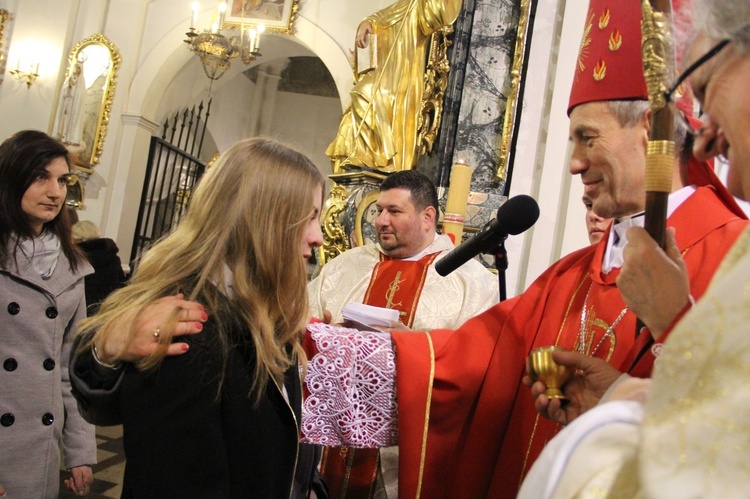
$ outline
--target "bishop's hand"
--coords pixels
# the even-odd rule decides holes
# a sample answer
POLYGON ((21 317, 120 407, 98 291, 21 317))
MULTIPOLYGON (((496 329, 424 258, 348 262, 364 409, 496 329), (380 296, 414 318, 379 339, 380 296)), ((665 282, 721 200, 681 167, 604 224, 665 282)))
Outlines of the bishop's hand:
POLYGON ((531 378, 524 376, 523 383, 531 388, 531 393, 535 400, 535 407, 538 412, 545 417, 563 425, 567 425, 580 415, 598 404, 601 398, 610 386, 620 377, 621 373, 602 359, 589 357, 578 352, 561 350, 553 352, 553 359, 560 365, 572 367, 575 371, 571 378, 563 385, 562 390, 567 400, 550 398, 545 395, 546 385, 540 381, 532 383, 531 378))
POLYGON ((686 266, 675 240, 674 228, 667 228, 666 252, 662 250, 643 228, 631 227, 627 233, 628 242, 623 251, 624 262, 617 280, 617 285, 624 300, 629 307, 650 330, 655 339, 659 337, 689 303, 690 286, 686 266))

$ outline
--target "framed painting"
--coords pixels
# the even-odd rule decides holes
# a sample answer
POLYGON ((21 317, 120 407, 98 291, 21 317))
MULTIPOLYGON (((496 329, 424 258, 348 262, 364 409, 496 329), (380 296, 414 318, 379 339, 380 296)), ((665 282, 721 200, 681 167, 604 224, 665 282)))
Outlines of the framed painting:
POLYGON ((6 65, 6 55, 7 53, 5 39, 6 22, 10 16, 10 12, 4 9, 0 9, 0 83, 2 83, 6 65))
POLYGON ((255 26, 263 24, 266 31, 284 34, 293 34, 293 21, 299 8, 298 4, 299 0, 228 0, 226 15, 222 28, 228 29, 251 25, 255 26))

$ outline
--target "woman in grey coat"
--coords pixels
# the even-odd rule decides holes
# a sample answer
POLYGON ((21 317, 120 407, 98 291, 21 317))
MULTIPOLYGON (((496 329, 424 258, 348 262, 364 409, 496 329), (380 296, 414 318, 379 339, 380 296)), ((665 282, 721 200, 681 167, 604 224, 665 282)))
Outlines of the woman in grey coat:
POLYGON ((65 484, 77 495, 86 495, 93 480, 91 465, 97 460, 94 427, 82 420, 71 392, 68 371, 68 362, 75 323, 85 317, 84 276, 94 271, 72 243, 69 218, 64 206, 70 169, 70 161, 66 148, 43 132, 22 130, 0 144, 0 290, 0 464, 0 484, 11 498, 56 498, 59 490, 60 450, 72 476, 65 484))

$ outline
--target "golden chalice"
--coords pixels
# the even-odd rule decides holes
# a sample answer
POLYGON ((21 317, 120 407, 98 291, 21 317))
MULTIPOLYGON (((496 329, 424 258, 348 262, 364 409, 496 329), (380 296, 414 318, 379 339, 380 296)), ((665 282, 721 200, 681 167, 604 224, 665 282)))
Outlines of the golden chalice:
POLYGON ((569 367, 560 365, 553 360, 552 353, 557 350, 564 350, 560 347, 554 346, 535 348, 529 355, 526 360, 526 370, 532 381, 542 381, 547 387, 545 393, 549 398, 567 399, 560 389, 573 373, 573 369, 569 367))

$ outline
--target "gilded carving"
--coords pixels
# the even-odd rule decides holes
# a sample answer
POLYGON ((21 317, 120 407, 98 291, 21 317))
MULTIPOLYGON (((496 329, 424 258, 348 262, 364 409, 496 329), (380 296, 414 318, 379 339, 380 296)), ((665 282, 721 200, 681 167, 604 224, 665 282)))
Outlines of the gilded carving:
MULTIPOLYGON (((500 144, 499 163, 496 174, 497 180, 504 180, 507 174, 507 170, 510 158, 510 147, 514 131, 519 97, 519 89, 526 51, 526 38, 529 24, 531 5, 531 0, 521 0, 520 9, 520 15, 518 24, 513 63, 511 71, 510 89, 508 93, 500 144)), ((585 37, 582 41, 582 51, 591 41, 585 37)), ((591 27, 589 22, 587 34, 591 27)))
POLYGON ((0 82, 2 82, 2 74, 4 72, 6 61, 5 45, 4 45, 6 21, 10 18, 10 12, 4 9, 0 9, 0 82))
POLYGON ((453 31, 453 26, 447 26, 434 33, 430 40, 429 58, 425 71, 423 96, 421 110, 418 123, 418 134, 419 154, 422 155, 430 152, 440 129, 443 109, 445 92, 448 84, 448 74, 450 70, 450 62, 447 54, 451 41, 447 38, 453 31))
POLYGON ((348 238, 346 232, 339 219, 340 215, 346 208, 346 201, 348 194, 346 188, 335 183, 325 204, 323 216, 323 245, 320 249, 320 265, 323 265, 335 257, 349 248, 348 238))
POLYGON ((671 66, 670 61, 674 61, 674 56, 671 27, 668 17, 662 13, 653 10, 648 0, 642 0, 642 46, 644 75, 648 90, 651 109, 656 111, 664 107, 666 103, 663 93, 668 86, 671 75, 671 66))

